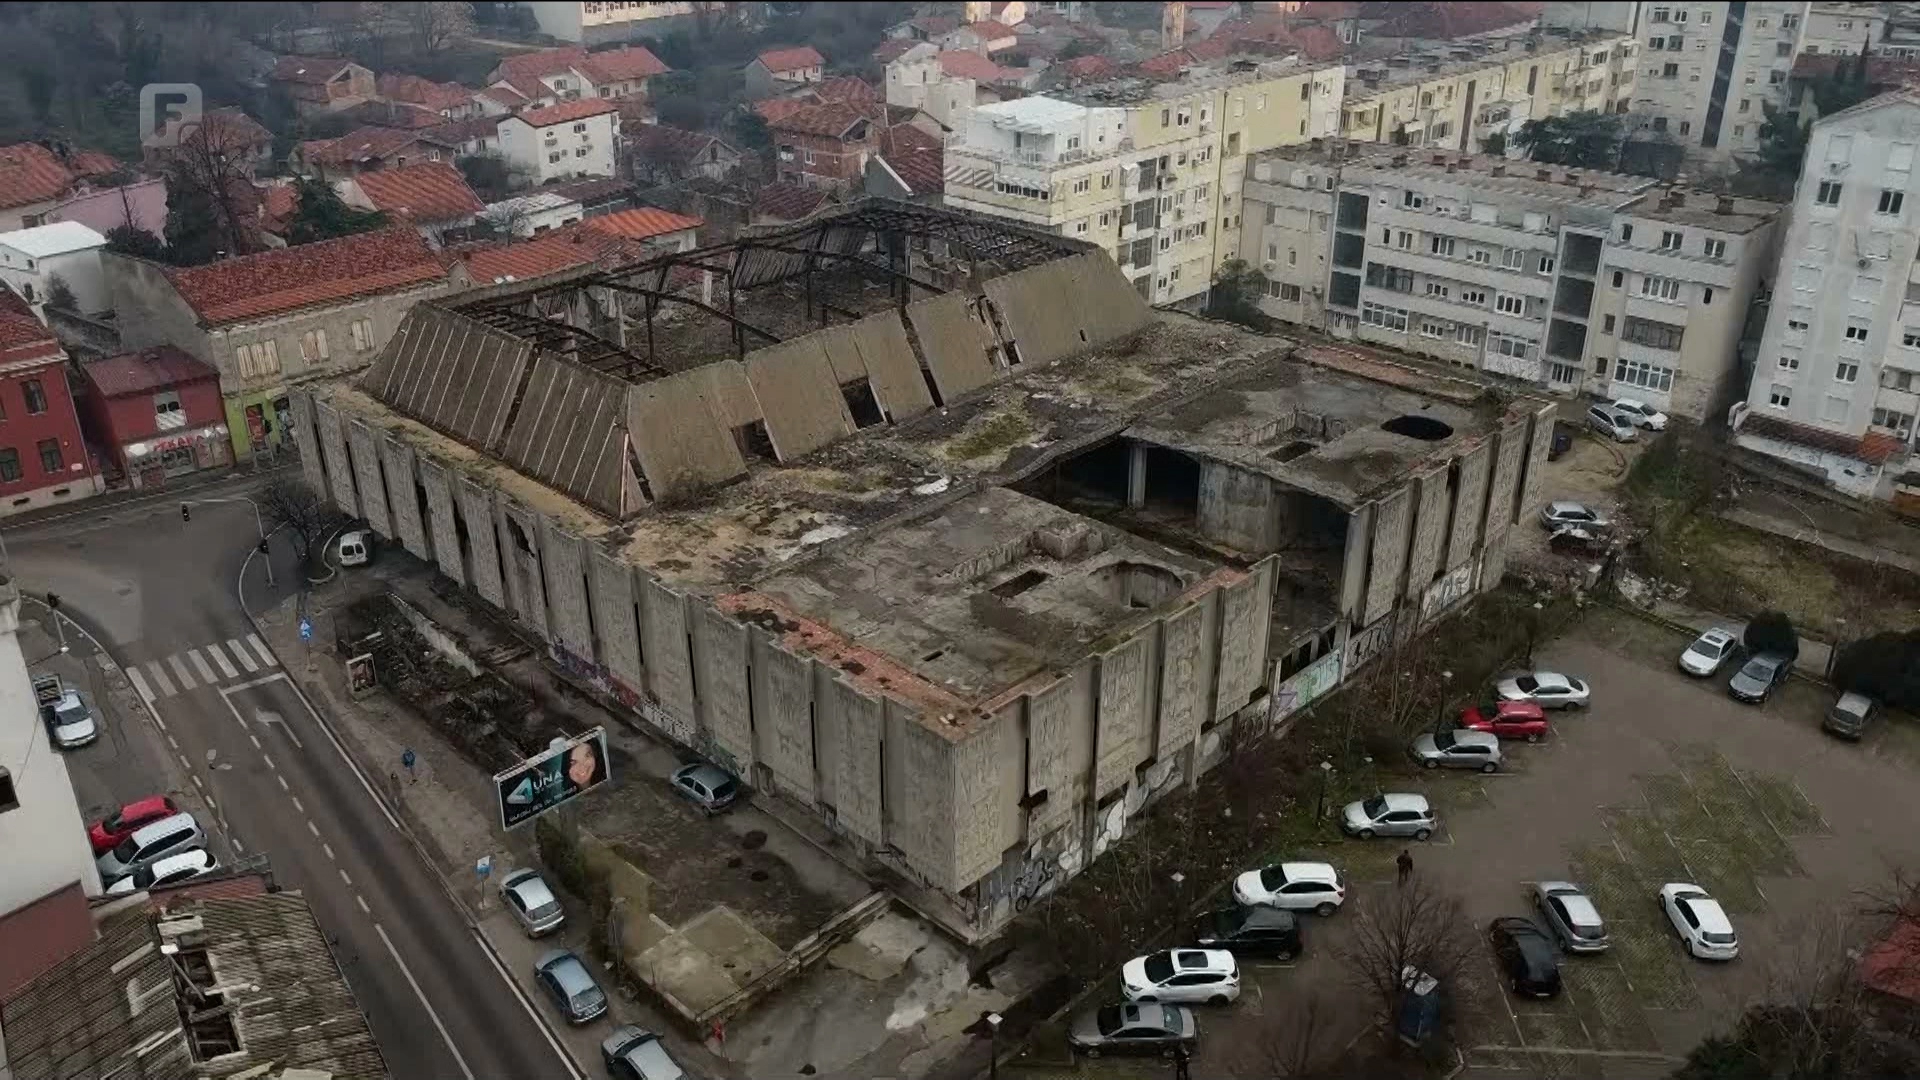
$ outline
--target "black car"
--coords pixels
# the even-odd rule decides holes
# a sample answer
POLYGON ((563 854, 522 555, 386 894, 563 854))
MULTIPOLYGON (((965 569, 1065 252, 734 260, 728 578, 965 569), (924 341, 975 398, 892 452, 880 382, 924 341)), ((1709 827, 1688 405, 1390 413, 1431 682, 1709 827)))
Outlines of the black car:
POLYGON ((1301 936, 1297 919, 1292 912, 1271 907, 1237 905, 1214 911, 1200 917, 1195 926, 1195 944, 1202 948, 1227 950, 1240 957, 1262 957, 1289 961, 1301 953, 1301 936))
POLYGON ((1763 652, 1754 655, 1733 675, 1728 685, 1729 697, 1748 703, 1763 704, 1779 684, 1785 680, 1793 665, 1793 658, 1783 653, 1763 652))
POLYGON ((1552 939, 1531 920, 1520 917, 1503 917, 1493 921, 1489 930, 1492 946, 1515 994, 1543 998, 1556 997, 1560 991, 1561 983, 1558 962, 1558 949, 1552 939))

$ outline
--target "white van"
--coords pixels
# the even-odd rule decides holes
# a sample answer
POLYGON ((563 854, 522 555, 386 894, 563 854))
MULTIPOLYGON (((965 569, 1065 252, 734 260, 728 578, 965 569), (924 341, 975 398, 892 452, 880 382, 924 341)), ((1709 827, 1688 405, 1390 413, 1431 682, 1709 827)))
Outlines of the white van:
POLYGON ((357 530, 341 534, 336 543, 336 555, 338 564, 343 567, 365 565, 370 559, 372 544, 372 534, 363 530, 357 530))
POLYGON ((107 886, 163 858, 195 848, 205 848, 207 837, 192 815, 184 812, 167 817, 138 829, 110 851, 98 857, 97 865, 103 884, 107 886))

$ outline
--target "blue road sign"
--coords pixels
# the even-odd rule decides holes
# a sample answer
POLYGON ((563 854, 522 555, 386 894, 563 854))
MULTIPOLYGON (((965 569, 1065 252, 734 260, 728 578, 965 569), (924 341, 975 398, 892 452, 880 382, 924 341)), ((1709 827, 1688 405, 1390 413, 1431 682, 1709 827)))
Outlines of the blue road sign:
POLYGON ((300 620, 298 628, 299 634, 303 641, 310 641, 312 637, 312 625, 309 619, 303 616, 300 620))
POLYGON ((416 762, 416 756, 414 752, 410 747, 403 750, 402 759, 402 763, 403 767, 411 770, 414 766, 416 762))

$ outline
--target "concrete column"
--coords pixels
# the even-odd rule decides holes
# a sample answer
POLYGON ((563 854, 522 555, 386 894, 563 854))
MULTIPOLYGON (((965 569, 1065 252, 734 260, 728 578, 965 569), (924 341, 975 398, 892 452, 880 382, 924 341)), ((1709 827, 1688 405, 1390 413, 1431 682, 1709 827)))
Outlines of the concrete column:
POLYGON ((1140 509, 1144 507, 1146 492, 1147 447, 1142 444, 1133 444, 1130 448, 1127 503, 1129 509, 1140 509))

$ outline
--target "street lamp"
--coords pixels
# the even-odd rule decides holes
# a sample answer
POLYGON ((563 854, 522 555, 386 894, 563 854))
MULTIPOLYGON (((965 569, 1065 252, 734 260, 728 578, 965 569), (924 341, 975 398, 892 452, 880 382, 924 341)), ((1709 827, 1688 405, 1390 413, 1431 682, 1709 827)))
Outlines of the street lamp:
POLYGON ((990 1030, 990 1055, 989 1074, 990 1080, 997 1080, 997 1069, 998 1051, 997 1036, 1003 1017, 996 1012, 988 1012, 985 1017, 990 1030))
POLYGON ((1320 764, 1320 780, 1315 818, 1316 827, 1326 817, 1326 800, 1331 777, 1334 767, 1330 760, 1323 760, 1320 764))

